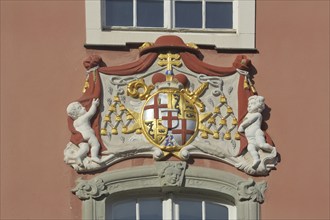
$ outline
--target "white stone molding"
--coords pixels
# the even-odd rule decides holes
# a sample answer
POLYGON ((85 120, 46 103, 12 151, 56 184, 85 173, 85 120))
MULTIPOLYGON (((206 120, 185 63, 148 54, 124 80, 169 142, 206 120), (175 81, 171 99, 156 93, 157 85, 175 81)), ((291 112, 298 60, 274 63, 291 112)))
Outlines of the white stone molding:
POLYGON ((247 180, 227 172, 206 168, 193 166, 189 166, 185 169, 186 164, 183 162, 161 162, 158 166, 156 161, 156 166, 141 166, 127 169, 119 170, 103 173, 89 180, 78 179, 76 187, 72 190, 83 202, 83 219, 96 219, 101 220, 105 219, 105 207, 106 199, 114 196, 129 195, 133 192, 138 193, 150 192, 161 193, 166 193, 170 192, 179 193, 190 193, 203 192, 203 195, 215 196, 219 198, 224 198, 232 202, 237 207, 237 219, 259 219, 259 203, 263 202, 264 198, 264 193, 266 186, 266 182, 256 183, 251 179, 247 180), (165 184, 163 176, 160 171, 170 167, 175 167, 182 171, 180 175, 180 180, 170 184, 165 184))

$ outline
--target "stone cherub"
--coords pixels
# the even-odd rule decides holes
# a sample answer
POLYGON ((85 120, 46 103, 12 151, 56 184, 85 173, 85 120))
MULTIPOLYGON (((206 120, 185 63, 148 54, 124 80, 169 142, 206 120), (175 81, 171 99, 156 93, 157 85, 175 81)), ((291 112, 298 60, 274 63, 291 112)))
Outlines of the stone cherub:
POLYGON ((176 163, 174 164, 170 163, 166 163, 166 165, 163 169, 160 175, 161 179, 162 178, 164 186, 165 185, 173 186, 177 185, 180 185, 182 181, 182 175, 184 171, 185 166, 181 163, 176 163))
POLYGON ((78 150, 75 158, 78 164, 82 164, 83 159, 86 157, 89 150, 89 145, 91 148, 91 158, 94 162, 98 163, 102 162, 98 156, 100 148, 100 144, 96 136, 94 131, 91 127, 90 121, 96 112, 97 108, 99 105, 99 99, 93 99, 91 107, 88 111, 78 102, 73 102, 69 104, 67 108, 67 112, 68 116, 74 120, 73 125, 76 131, 80 132, 82 136, 84 141, 79 144, 79 150, 78 150))
POLYGON ((261 113, 265 107, 264 101, 264 97, 255 95, 248 98, 248 109, 247 107, 248 112, 243 121, 238 128, 238 132, 245 133, 246 139, 247 137, 248 143, 247 150, 251 155, 253 159, 253 164, 252 166, 255 170, 259 166, 260 162, 260 157, 258 151, 260 149, 267 152, 271 152, 274 147, 267 143, 266 144, 264 133, 261 129, 262 117, 261 113))

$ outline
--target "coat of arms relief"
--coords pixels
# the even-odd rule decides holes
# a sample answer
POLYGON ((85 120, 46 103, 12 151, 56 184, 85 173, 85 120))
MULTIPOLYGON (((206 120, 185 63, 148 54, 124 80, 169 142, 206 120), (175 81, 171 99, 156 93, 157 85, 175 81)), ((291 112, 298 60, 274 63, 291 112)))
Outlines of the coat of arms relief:
POLYGON ((245 56, 238 56, 231 67, 221 67, 210 65, 200 60, 201 53, 194 44, 186 44, 179 38, 175 36, 164 36, 157 39, 155 43, 145 43, 140 48, 140 58, 133 63, 112 67, 106 67, 101 58, 97 56, 91 56, 84 62, 87 72, 82 97, 74 102, 70 103, 67 108, 69 128, 73 135, 64 152, 66 162, 79 172, 85 172, 92 171, 107 167, 116 162, 124 159, 142 156, 151 156, 156 160, 166 160, 172 156, 184 161, 192 157, 205 157, 215 159, 230 164, 251 175, 267 175, 276 165, 278 161, 278 155, 272 141, 266 132, 261 129, 262 120, 262 112, 265 107, 265 99, 256 92, 249 75, 250 62, 245 56))

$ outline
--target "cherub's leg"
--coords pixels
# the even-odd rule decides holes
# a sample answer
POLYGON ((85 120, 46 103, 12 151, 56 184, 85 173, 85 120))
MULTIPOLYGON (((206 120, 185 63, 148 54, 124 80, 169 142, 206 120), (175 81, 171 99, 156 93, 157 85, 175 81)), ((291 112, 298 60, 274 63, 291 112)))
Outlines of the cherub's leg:
POLYGON ((100 148, 100 145, 96 137, 97 136, 93 136, 89 138, 89 143, 91 146, 91 158, 94 162, 99 163, 101 163, 101 161, 99 157, 98 156, 100 148))
POLYGON ((79 144, 79 150, 77 151, 76 158, 75 158, 77 162, 77 163, 80 167, 83 163, 82 162, 85 157, 86 157, 89 150, 89 144, 85 142, 83 142, 79 144))
POLYGON ((263 134, 261 135, 257 135, 256 138, 257 144, 260 148, 261 149, 264 151, 268 152, 272 152, 273 148, 273 146, 269 145, 271 144, 266 143, 264 135, 263 134))
POLYGON ((260 160, 259 154, 258 154, 256 145, 251 143, 249 143, 247 148, 253 159, 252 169, 253 167, 253 169, 257 169, 257 168, 259 165, 261 161, 260 160))

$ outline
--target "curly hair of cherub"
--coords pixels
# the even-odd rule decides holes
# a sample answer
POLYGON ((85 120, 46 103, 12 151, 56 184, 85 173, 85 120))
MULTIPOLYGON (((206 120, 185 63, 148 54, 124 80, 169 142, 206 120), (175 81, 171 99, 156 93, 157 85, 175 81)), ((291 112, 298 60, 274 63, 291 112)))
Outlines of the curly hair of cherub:
POLYGON ((69 104, 66 110, 69 117, 73 118, 71 119, 76 119, 78 116, 78 107, 82 105, 78 102, 73 102, 69 104))
POLYGON ((250 96, 248 99, 248 101, 253 100, 255 100, 257 105, 258 105, 258 108, 259 112, 263 111, 265 108, 265 98, 263 96, 253 95, 254 96, 250 96))

